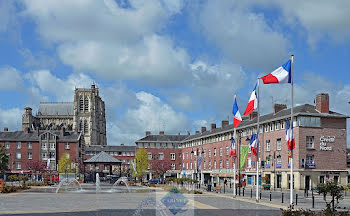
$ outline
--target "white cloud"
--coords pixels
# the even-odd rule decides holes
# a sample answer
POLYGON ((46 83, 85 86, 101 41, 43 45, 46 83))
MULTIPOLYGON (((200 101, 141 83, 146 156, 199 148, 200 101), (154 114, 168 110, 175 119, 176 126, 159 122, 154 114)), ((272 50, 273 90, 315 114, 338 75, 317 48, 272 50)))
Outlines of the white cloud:
POLYGON ((30 49, 24 48, 18 51, 20 54, 24 59, 24 65, 28 67, 37 68, 52 68, 56 66, 56 62, 54 58, 43 52, 33 53, 30 49))
POLYGON ((240 1, 206 1, 196 9, 199 14, 193 15, 193 27, 199 27, 200 31, 203 31, 207 38, 211 41, 232 61, 240 64, 251 69, 264 69, 268 68, 276 62, 286 57, 289 47, 289 41, 284 35, 275 28, 269 26, 263 14, 254 12, 251 4, 240 1))
POLYGON ((12 1, 8 1, 4 0, 6 1, 0 1, 0 32, 6 31, 8 30, 8 26, 14 22, 15 20, 14 11, 15 9, 12 1))
POLYGON ((4 127, 6 127, 11 131, 17 130, 21 130, 22 116, 23 112, 22 109, 17 108, 5 109, 0 108, 0 127, 2 131, 4 127))
POLYGON ((190 60, 185 50, 175 46, 169 38, 158 34, 171 16, 181 12, 183 5, 182 1, 143 1, 135 0, 129 1, 131 8, 120 7, 116 2, 111 0, 99 1, 51 1, 39 1, 25 1, 25 10, 23 14, 33 18, 37 24, 39 33, 46 41, 58 44, 58 54, 64 64, 71 65, 76 70, 91 71, 103 77, 117 79, 121 78, 154 82, 161 84, 166 83, 173 83, 184 78, 190 60))
POLYGON ((0 83, 0 89, 3 90, 21 90, 19 89, 23 88, 23 80, 19 71, 16 69, 12 67, 4 67, 0 68, 0 78, 1 76, 0 83))

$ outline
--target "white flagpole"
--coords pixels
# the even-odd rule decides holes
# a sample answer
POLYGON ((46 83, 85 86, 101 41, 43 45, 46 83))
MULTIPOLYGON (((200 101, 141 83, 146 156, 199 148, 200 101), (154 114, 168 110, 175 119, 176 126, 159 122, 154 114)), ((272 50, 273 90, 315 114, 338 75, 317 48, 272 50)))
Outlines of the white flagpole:
MULTIPOLYGON (((233 167, 234 165, 233 170, 233 175, 234 173, 233 181, 234 179, 233 186, 233 197, 236 197, 236 189, 235 191, 236 187, 236 162, 235 164, 236 157, 233 157, 233 164, 234 162, 233 167)), ((234 139, 235 149, 237 149, 236 147, 236 129, 234 126, 234 139)), ((236 151, 236 156, 237 154, 237 150, 236 151)))
POLYGON ((256 135, 257 143, 257 153, 256 170, 256 202, 259 202, 259 161, 260 163, 259 156, 259 134, 260 130, 259 121, 259 114, 260 116, 259 109, 260 105, 259 104, 260 100, 259 85, 259 77, 257 80, 257 98, 258 96, 257 103, 257 137, 256 135))
MULTIPOLYGON (((294 102, 293 85, 293 66, 294 56, 292 53, 291 58, 291 116, 290 127, 292 130, 290 131, 293 131, 293 114, 294 102)), ((290 205, 294 204, 293 203, 293 179, 294 181, 293 172, 293 148, 291 151, 290 168, 291 168, 290 183, 290 205)), ((293 140, 293 137, 292 138, 293 140)))

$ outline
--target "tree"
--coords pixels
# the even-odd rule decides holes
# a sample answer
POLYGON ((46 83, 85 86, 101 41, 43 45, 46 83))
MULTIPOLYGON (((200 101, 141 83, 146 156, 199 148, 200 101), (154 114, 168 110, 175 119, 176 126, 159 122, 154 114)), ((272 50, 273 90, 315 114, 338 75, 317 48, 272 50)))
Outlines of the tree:
POLYGON ((6 155, 6 149, 2 146, 0 146, 0 174, 4 174, 5 171, 8 170, 8 155, 6 155))
POLYGON ((64 153, 58 162, 58 169, 59 173, 60 173, 71 172, 69 173, 75 172, 75 170, 72 165, 73 163, 73 161, 69 159, 69 154, 68 152, 64 153))
POLYGON ((333 213, 339 202, 339 200, 343 199, 343 193, 345 189, 342 185, 338 185, 338 183, 333 181, 329 181, 325 183, 318 184, 317 189, 318 192, 323 194, 324 196, 324 200, 326 203, 327 209, 326 207, 326 212, 331 211, 330 207, 332 203, 332 207, 333 213), (330 196, 331 194, 332 200, 329 202, 328 203, 326 197, 329 192, 330 196), (336 205, 335 203, 336 200, 336 205))
POLYGON ((38 171, 40 173, 44 171, 45 171, 46 167, 45 163, 43 163, 43 162, 39 160, 34 160, 36 161, 28 161, 27 164, 27 169, 32 171, 35 175, 36 176, 35 181, 37 180, 37 175, 38 171))
POLYGON ((136 174, 133 168, 132 171, 133 169, 133 174, 131 174, 135 177, 139 177, 142 178, 146 173, 148 168, 149 162, 147 152, 144 148, 139 148, 137 152, 136 153, 135 157, 136 169, 136 174))
POLYGON ((166 172, 171 169, 171 163, 169 161, 161 160, 155 159, 157 160, 152 160, 150 164, 151 164, 151 170, 157 178, 158 177, 163 177, 166 172))

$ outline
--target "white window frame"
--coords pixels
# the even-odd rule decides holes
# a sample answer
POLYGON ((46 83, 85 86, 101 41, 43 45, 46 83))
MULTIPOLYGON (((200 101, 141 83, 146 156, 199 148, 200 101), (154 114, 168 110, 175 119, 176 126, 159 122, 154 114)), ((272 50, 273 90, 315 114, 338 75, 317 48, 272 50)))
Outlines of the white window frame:
POLYGON ((5 147, 6 149, 10 149, 10 142, 5 142, 5 147))
POLYGON ((229 155, 229 148, 230 147, 226 146, 226 155, 229 155))
POLYGON ((164 154, 165 153, 161 152, 159 154, 159 160, 164 160, 164 154))
POLYGON ((46 142, 42 142, 41 145, 41 149, 47 150, 47 143, 46 142))
POLYGON ((175 160, 175 156, 176 158, 175 153, 171 153, 170 156, 171 160, 175 160))
POLYGON ((276 139, 276 147, 277 151, 280 151, 282 148, 282 142, 281 138, 277 138, 279 139, 276 139))
POLYGON ((270 123, 270 131, 273 131, 274 129, 274 123, 272 123, 274 122, 270 123))
POLYGON ((251 153, 251 148, 252 147, 248 146, 248 153, 251 153))
POLYGON ((21 149, 21 142, 16 142, 16 149, 21 149))
POLYGON ((314 155, 306 155, 305 161, 305 165, 308 164, 314 164, 314 155), (311 157, 311 161, 310 163, 310 159, 311 157))
POLYGON ((16 165, 16 169, 21 169, 21 162, 16 162, 15 165, 16 165))
POLYGON ((285 121, 283 120, 281 120, 281 129, 284 129, 285 127, 285 121))
POLYGON ((193 168, 193 164, 194 163, 190 162, 190 167, 191 171, 193 168))
POLYGON ((70 149, 70 145, 67 141, 67 143, 65 143, 65 147, 66 151, 68 149, 70 149))
POLYGON ((47 160, 48 158, 47 152, 42 152, 41 157, 42 155, 42 159, 47 160))
POLYGON ((270 140, 266 140, 266 151, 270 151, 271 149, 271 144, 270 140))
POLYGON ((211 158, 211 149, 209 149, 208 152, 208 157, 211 158))
POLYGON ((27 142, 27 149, 32 149, 32 142, 27 142))
POLYGON ((216 148, 214 148, 213 156, 216 157, 216 148))
POLYGON ((251 168, 251 160, 252 162, 251 158, 248 158, 247 168, 251 168))
POLYGON ((16 159, 19 159, 17 160, 21 159, 21 152, 16 152, 16 159))
POLYGON ((149 152, 146 154, 148 155, 148 159, 151 160, 152 160, 152 154, 153 153, 149 152))
POLYGON ((175 163, 172 163, 171 165, 171 169, 174 170, 175 170, 175 163))
POLYGON ((27 155, 28 159, 31 160, 32 158, 32 152, 28 152, 27 155))
POLYGON ((275 157, 278 158, 276 160, 276 164, 281 164, 282 166, 282 157, 280 156, 275 157))
POLYGON ((219 152, 220 150, 219 154, 220 152, 220 157, 224 156, 223 155, 223 150, 221 146, 219 152))
POLYGON ((55 150, 55 143, 54 142, 50 142, 49 145, 49 149, 51 150, 55 150))
POLYGON ((214 162, 214 169, 216 169, 216 159, 214 162))
POLYGON ((223 169, 223 162, 224 161, 220 160, 220 166, 219 164, 220 169, 223 169))
POLYGON ((279 128, 280 122, 275 122, 275 131, 279 130, 279 128))
POLYGON ((229 161, 230 160, 226 159, 226 169, 229 169, 229 161))
POLYGON ((314 136, 306 136, 306 148, 309 149, 314 149, 314 139, 315 141, 314 136), (311 142, 312 145, 311 146, 309 145, 311 142), (311 137, 311 141, 309 140, 311 137))

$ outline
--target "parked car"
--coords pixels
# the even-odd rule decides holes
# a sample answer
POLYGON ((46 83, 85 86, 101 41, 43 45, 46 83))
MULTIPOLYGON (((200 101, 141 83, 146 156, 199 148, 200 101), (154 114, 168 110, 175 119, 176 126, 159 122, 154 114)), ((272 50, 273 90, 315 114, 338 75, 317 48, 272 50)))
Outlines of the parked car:
POLYGON ((153 178, 155 179, 151 179, 147 182, 150 184, 159 184, 163 182, 163 179, 161 178, 153 178))

